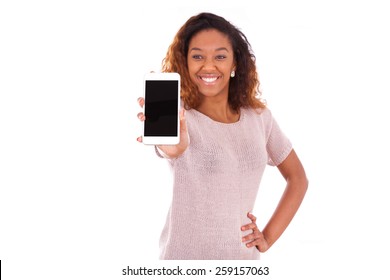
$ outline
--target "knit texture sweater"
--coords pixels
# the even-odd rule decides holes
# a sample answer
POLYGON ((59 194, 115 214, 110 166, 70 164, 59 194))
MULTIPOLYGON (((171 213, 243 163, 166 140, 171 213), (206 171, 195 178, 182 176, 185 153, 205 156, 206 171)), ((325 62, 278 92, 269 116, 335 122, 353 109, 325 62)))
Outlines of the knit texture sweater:
POLYGON ((291 143, 281 130, 271 113, 269 109, 256 110, 252 109, 241 109, 241 114, 238 122, 228 124, 217 122, 193 109, 186 112, 187 127, 190 139, 190 144, 184 153, 176 159, 168 160, 173 174, 173 192, 172 201, 160 239, 160 259, 193 260, 212 260, 259 259, 259 252, 256 247, 247 248, 241 238, 253 231, 241 231, 241 226, 252 222, 246 215, 253 210, 262 175, 267 164, 272 165, 279 165, 288 155, 292 149, 291 143))

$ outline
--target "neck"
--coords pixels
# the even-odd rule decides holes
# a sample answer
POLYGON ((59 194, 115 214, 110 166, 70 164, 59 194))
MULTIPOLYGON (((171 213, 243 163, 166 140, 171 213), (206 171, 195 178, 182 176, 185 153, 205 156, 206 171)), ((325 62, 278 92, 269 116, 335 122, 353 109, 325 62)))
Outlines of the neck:
POLYGON ((223 123, 233 123, 238 121, 240 116, 239 112, 232 110, 226 99, 222 101, 217 101, 203 100, 203 101, 200 106, 195 109, 215 121, 223 123))

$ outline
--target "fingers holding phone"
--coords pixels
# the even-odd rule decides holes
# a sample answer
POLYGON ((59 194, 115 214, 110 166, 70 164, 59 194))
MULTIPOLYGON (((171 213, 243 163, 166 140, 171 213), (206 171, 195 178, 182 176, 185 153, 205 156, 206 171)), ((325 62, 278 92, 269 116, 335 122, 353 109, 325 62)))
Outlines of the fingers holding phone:
MULTIPOLYGON (((143 109, 144 104, 145 102, 144 103, 144 98, 140 97, 137 100, 140 107, 143 109)), ((142 121, 146 120, 145 119, 145 116, 143 112, 139 112, 137 115, 138 118, 142 121)))
POLYGON ((185 110, 180 108, 180 76, 176 73, 149 73, 145 75, 144 86, 144 98, 138 98, 138 103, 144 110, 136 115, 143 123, 143 135, 137 138, 138 141, 148 145, 155 145, 169 157, 173 158, 178 156, 185 151, 188 145, 188 136, 185 118, 185 110))
MULTIPOLYGON (((145 116, 143 112, 139 112, 137 115, 137 117, 140 121, 144 121, 145 120, 145 116)), ((140 97, 137 100, 138 103, 141 108, 143 108, 145 101, 144 103, 144 98, 140 97)), ((140 137, 137 137, 137 141, 141 143, 142 143, 142 136, 138 136, 140 137)))
POLYGON ((144 82, 144 111, 145 119, 143 127, 143 143, 149 145, 177 145, 180 140, 179 134, 180 130, 179 114, 180 106, 180 75, 177 73, 149 73, 145 75, 144 82))
MULTIPOLYGON (((189 142, 189 138, 187 130, 186 122, 185 117, 185 109, 181 109, 179 114, 180 118, 180 140, 178 144, 176 145, 156 145, 164 154, 166 157, 175 158, 177 157, 185 151, 188 146, 189 142)), ((145 121, 145 116, 143 112, 138 112, 137 116, 140 121, 145 121)), ((143 138, 144 137, 141 136, 137 137, 137 141, 141 143, 143 142, 143 138)), ((144 98, 140 98, 138 99, 142 99, 142 102, 138 101, 141 106, 144 106, 142 105, 143 99, 144 98)))

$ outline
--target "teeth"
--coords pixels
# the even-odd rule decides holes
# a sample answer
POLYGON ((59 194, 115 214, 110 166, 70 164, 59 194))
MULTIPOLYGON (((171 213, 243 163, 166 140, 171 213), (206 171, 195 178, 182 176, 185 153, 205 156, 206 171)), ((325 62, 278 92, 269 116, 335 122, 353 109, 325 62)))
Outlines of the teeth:
POLYGON ((201 77, 202 80, 208 83, 211 83, 217 80, 217 77, 201 77))

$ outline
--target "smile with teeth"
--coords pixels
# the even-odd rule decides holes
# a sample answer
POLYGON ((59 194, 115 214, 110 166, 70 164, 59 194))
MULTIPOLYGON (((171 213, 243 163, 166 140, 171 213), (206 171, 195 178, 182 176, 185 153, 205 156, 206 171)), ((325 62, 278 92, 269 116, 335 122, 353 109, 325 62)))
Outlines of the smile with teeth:
POLYGON ((217 76, 199 76, 200 79, 206 83, 212 83, 216 81, 219 77, 217 76))

